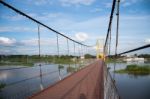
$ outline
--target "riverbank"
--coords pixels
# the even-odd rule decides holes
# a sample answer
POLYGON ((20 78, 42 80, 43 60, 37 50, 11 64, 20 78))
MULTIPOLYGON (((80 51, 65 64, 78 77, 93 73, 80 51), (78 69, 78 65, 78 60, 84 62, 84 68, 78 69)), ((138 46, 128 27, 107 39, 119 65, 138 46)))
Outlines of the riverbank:
POLYGON ((13 65, 18 66, 32 66, 30 67, 34 66, 34 63, 30 63, 18 62, 0 62, 0 66, 15 66, 13 65))
POLYGON ((106 63, 127 63, 121 59, 108 58, 107 60, 106 58, 106 63))
POLYGON ((41 63, 52 64, 50 63, 57 64, 75 64, 76 61, 76 63, 80 62, 79 57, 71 56, 67 56, 67 55, 65 56, 63 55, 59 57, 57 56, 42 56, 40 57, 36 55, 31 56, 27 56, 20 55, 16 56, 7 56, 6 58, 6 56, 2 58, 1 56, 0 66, 13 66, 11 65, 20 66, 35 66, 33 65, 41 63))
POLYGON ((48 61, 40 61, 42 60, 37 61, 23 62, 12 62, 8 61, 4 62, 0 62, 0 66, 15 66, 13 65, 18 66, 27 66, 31 67, 36 65, 37 64, 41 63, 41 64, 45 63, 43 64, 67 64, 65 65, 69 64, 73 64, 81 62, 78 60, 72 61, 74 60, 68 59, 56 59, 58 60, 48 61))
POLYGON ((142 65, 126 65, 128 66, 124 69, 122 69, 114 71, 116 73, 124 74, 125 73, 137 75, 150 75, 150 66, 148 65, 140 66, 142 65))

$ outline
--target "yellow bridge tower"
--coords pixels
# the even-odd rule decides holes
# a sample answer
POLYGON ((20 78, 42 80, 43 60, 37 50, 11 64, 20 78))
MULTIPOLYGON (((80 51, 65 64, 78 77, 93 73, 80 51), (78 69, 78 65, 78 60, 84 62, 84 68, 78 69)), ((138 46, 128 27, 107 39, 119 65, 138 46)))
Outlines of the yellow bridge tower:
POLYGON ((97 59, 104 59, 105 57, 103 53, 103 44, 100 45, 100 40, 98 39, 96 43, 96 55, 97 59))

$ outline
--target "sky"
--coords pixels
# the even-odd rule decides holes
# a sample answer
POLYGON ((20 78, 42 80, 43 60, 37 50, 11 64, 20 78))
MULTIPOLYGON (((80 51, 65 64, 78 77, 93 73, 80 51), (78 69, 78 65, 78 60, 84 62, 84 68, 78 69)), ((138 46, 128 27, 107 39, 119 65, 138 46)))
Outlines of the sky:
MULTIPOLYGON (((99 39, 101 45, 104 43, 107 31, 110 13, 111 12, 112 0, 4 0, 4 1, 22 11, 41 22, 73 39, 88 45, 95 45, 97 40, 99 39)), ((38 38, 37 34, 38 28, 38 24, 29 20, 4 6, 0 3, 0 54, 38 54, 38 38)), ((119 38, 118 53, 144 45, 150 43, 150 0, 121 0, 120 7, 120 17, 119 34, 119 38)), ((56 34, 52 32, 41 26, 40 25, 41 43, 41 54, 57 54, 56 39, 56 34)), ((115 11, 112 28, 112 43, 111 54, 115 53, 114 52, 115 41, 116 25, 116 9, 115 11)), ((59 35, 60 53, 63 54, 67 54, 67 40, 59 35)), ((73 42, 69 41, 70 53, 74 54, 73 53, 73 42)), ((142 51, 141 53, 150 53, 150 48, 142 51)), ((76 50, 80 47, 76 44, 76 50)))

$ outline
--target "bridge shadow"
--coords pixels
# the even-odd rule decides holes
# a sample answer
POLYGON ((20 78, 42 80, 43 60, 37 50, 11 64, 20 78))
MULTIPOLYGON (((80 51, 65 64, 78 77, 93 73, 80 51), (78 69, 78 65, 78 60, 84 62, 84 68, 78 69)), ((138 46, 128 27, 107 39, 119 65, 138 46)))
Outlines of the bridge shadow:
POLYGON ((81 93, 80 96, 80 98, 78 99, 87 99, 85 94, 81 93))

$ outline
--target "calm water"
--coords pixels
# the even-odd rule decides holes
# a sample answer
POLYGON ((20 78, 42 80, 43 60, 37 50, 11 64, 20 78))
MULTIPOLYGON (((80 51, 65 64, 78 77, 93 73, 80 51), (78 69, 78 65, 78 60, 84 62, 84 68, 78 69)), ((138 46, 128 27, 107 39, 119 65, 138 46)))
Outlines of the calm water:
MULTIPOLYGON (((9 70, 3 70, 9 68, 19 68, 15 66, 8 67, 10 66, 1 67, 3 66, 0 67, 0 81, 1 83, 5 83, 7 86, 1 90, 0 95, 0 97, 2 97, 5 99, 23 99, 43 89, 44 88, 48 87, 48 86, 53 84, 63 78, 69 75, 70 73, 67 72, 67 69, 68 65, 65 66, 63 70, 62 68, 59 72, 58 65, 54 64, 48 64, 50 65, 45 65, 41 66, 41 70, 42 76, 40 76, 40 66, 26 68, 9 70)), ((150 99, 150 75, 146 76, 137 76, 125 74, 113 74, 113 68, 114 64, 108 64, 108 65, 111 69, 110 70, 111 74, 115 77, 116 83, 121 99, 150 99)), ((117 63, 116 66, 116 70, 125 68, 127 64, 123 63, 117 63)))
MULTIPOLYGON (((115 77, 116 84, 119 92, 119 94, 121 97, 121 99, 150 99, 150 75, 144 76, 137 76, 125 74, 116 74, 115 72, 115 75, 112 71, 114 70, 114 64, 109 64, 107 65, 111 68, 110 70, 112 77, 115 77)), ((122 69, 126 67, 126 64, 124 63, 117 63, 116 66, 116 70, 122 69)))
POLYGON ((41 68, 41 72, 42 76, 40 76, 40 66, 26 68, 18 69, 9 70, 5 70, 3 69, 17 68, 19 67, 13 66, 9 67, 9 66, 2 67, 1 65, 0 69, 0 82, 6 84, 7 86, 1 90, 0 95, 1 98, 8 99, 22 99, 27 97, 43 89, 65 77, 70 74, 67 71, 67 65, 66 65, 63 70, 62 68, 59 72, 58 65, 52 64, 48 64, 50 65, 42 65, 41 68))

